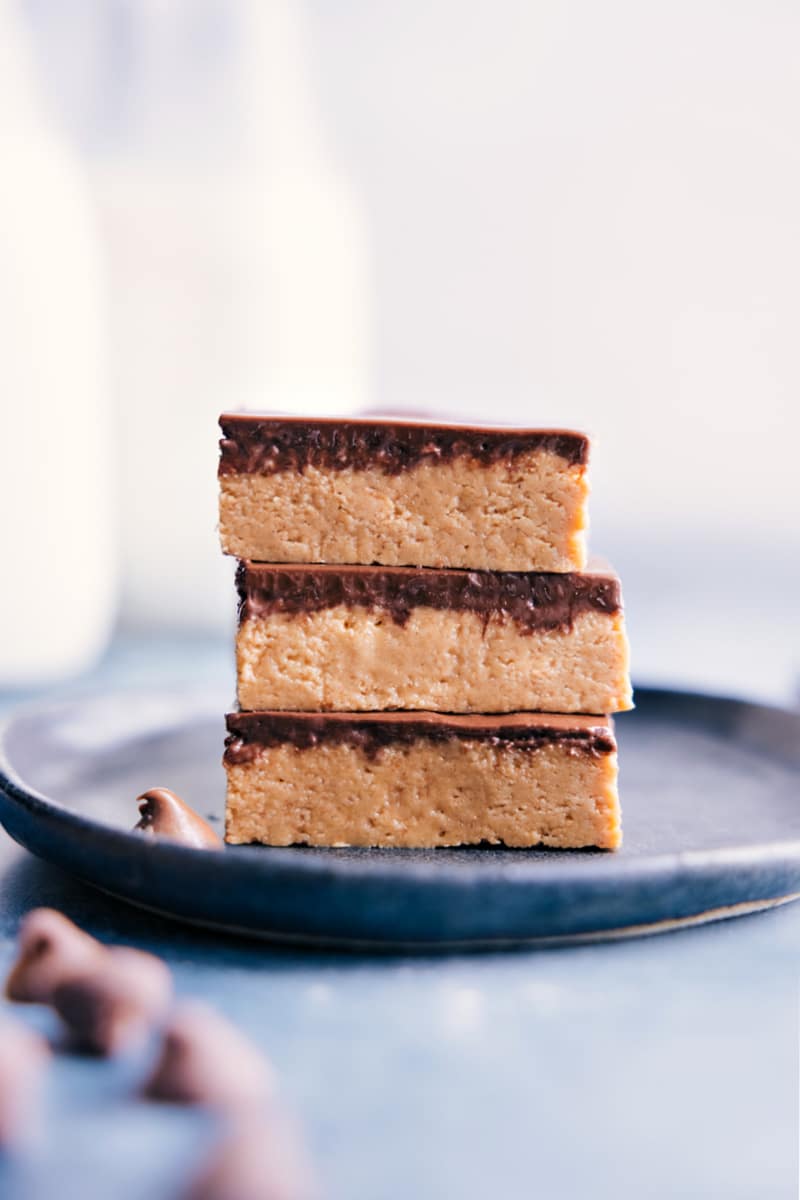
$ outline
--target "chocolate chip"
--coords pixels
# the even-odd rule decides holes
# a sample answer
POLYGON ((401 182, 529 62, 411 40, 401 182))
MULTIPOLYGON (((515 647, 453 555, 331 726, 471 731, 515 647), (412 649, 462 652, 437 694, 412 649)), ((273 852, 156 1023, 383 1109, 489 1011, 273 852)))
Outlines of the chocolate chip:
POLYGON ((165 1020, 172 998, 172 982, 169 970, 162 960, 146 952, 124 947, 112 947, 88 965, 83 972, 73 975, 55 989, 52 1004, 67 1028, 70 1042, 76 1049, 103 1056, 124 1052, 145 1040, 148 1034, 165 1020))
POLYGON ((185 1003, 174 1012, 165 1030, 161 1054, 152 1075, 145 1085, 143 1094, 149 1098, 168 1102, 228 1108, 257 1104, 266 1100, 273 1091, 273 1073, 268 1063, 256 1047, 245 1038, 221 1015, 202 1004, 185 1003))
POLYGON ((222 848, 222 841, 213 828, 181 799, 178 795, 166 788, 154 788, 142 794, 137 800, 141 817, 134 829, 154 836, 168 838, 196 848, 217 849, 222 848))
POLYGON ((32 1140, 37 1130, 37 1118, 43 1075, 50 1056, 49 1048, 44 1038, 21 1022, 4 1019, 0 1021, 0 1150, 8 1151, 20 1148, 32 1140))
POLYGON ((183 1200, 311 1200, 318 1195, 304 1150, 293 1126, 282 1113, 271 1112, 266 1114, 237 1118, 227 1130, 209 1162, 192 1182, 183 1200))
POLYGON ((19 1002, 51 1003, 55 988, 76 974, 79 974, 105 952, 103 945, 80 929, 61 913, 49 908, 39 908, 28 913, 21 925, 18 937, 18 955, 6 980, 5 991, 9 999, 19 1002))

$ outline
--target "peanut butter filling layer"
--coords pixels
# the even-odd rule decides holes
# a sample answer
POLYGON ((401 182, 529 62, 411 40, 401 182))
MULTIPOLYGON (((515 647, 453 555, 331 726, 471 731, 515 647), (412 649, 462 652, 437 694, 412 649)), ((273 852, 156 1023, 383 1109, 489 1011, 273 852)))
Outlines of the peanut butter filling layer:
POLYGON ((588 486, 585 461, 571 462, 552 450, 540 449, 485 463, 458 456, 443 461, 423 459, 414 466, 390 475, 378 469, 330 468, 306 464, 303 470, 280 470, 268 474, 231 472, 220 474, 220 530, 223 552, 244 558, 277 563, 346 563, 448 567, 512 571, 579 571, 585 566, 588 486))
POLYGON ((431 709, 446 712, 500 713, 520 710, 569 713, 613 712, 631 708, 628 646, 622 613, 587 610, 574 617, 570 625, 525 632, 510 616, 485 617, 477 612, 414 607, 402 625, 381 609, 338 605, 308 613, 275 613, 243 620, 237 634, 238 703, 242 709, 336 710, 431 709))
POLYGON ((399 743, 388 742, 377 754, 345 741, 326 741, 302 748, 292 742, 277 742, 256 748, 253 756, 227 762, 226 841, 233 843, 259 842, 272 845, 436 847, 486 842, 518 847, 536 846, 617 848, 622 840, 616 782, 616 752, 593 753, 569 741, 558 740, 532 745, 486 739, 455 738, 432 742, 423 736, 399 743))

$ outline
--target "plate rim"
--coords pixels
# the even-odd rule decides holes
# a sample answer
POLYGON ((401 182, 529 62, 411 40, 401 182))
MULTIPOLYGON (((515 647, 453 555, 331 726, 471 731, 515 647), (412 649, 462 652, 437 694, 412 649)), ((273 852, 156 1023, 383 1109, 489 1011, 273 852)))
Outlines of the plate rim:
MULTIPOLYGON (((8 755, 7 736, 19 720, 51 718, 103 700, 153 700, 153 688, 90 688, 80 693, 24 703, 8 713, 0 724, 0 822, 14 840, 37 856, 126 903, 143 908, 141 879, 177 872, 189 883, 208 876, 209 854, 213 855, 215 880, 240 886, 264 884, 266 900, 239 922, 198 916, 202 906, 189 892, 154 910, 172 919, 280 942, 356 949, 361 945, 399 951, 410 945, 440 951, 605 940, 626 934, 626 928, 639 923, 644 934, 701 923, 702 913, 719 907, 707 899, 729 890, 733 898, 721 899, 722 917, 736 915, 751 899, 763 908, 800 892, 800 838, 773 839, 725 847, 645 853, 627 859, 613 852, 559 853, 557 858, 527 857, 525 848, 497 860, 488 857, 478 873, 464 862, 436 861, 435 850, 423 858, 407 859, 394 848, 384 856, 380 849, 342 860, 335 852, 306 854, 303 847, 225 846, 221 854, 115 827, 57 802, 20 778, 8 755), (366 919, 350 918, 345 932, 312 930, 318 916, 309 917, 307 899, 315 884, 336 889, 346 885, 411 905, 399 922, 414 925, 414 902, 458 902, 483 884, 492 903, 498 886, 508 892, 514 916, 489 923, 519 925, 519 905, 530 895, 533 913, 521 923, 574 926, 560 933, 463 933, 453 937, 436 925, 421 939, 404 937, 392 927, 375 938, 358 933, 366 919), (620 902, 635 905, 637 889, 652 911, 659 910, 661 891, 685 884, 691 896, 673 920, 668 912, 640 923, 613 916, 620 902), (566 915, 542 915, 549 894, 573 887, 574 904, 566 915), (270 928, 276 882, 300 903, 270 928), (138 882, 119 889, 107 883, 111 861, 133 870, 138 882), (64 855, 47 853, 49 840, 64 841, 64 855), (729 884, 734 873, 738 887, 729 884)), ((786 720, 800 732, 800 712, 776 705, 689 690, 642 685, 636 690, 644 705, 721 704, 734 715, 739 708, 786 720)), ((159 690, 159 699, 176 705, 176 731, 196 720, 214 719, 219 711, 210 694, 183 686, 159 690)), ((800 778, 800 764, 791 757, 785 765, 800 778)), ((770 747, 753 744, 768 756, 770 747)))
MULTIPOLYGON (((133 829, 123 830, 74 810, 49 797, 21 779, 8 759, 6 743, 9 732, 20 719, 39 717, 111 696, 118 698, 152 697, 152 688, 94 688, 76 696, 28 702, 14 708, 0 722, 0 824, 5 828, 2 800, 10 801, 33 816, 42 816, 52 824, 64 824, 107 841, 117 849, 139 847, 150 861, 166 852, 195 861, 210 851, 186 846, 167 838, 144 838, 133 829)), ((500 865, 489 860, 485 866, 486 877, 510 878, 523 871, 526 885, 536 884, 529 873, 547 877, 546 883, 569 882, 573 872, 583 880, 604 879, 609 873, 646 878, 679 864, 697 871, 709 863, 735 865, 739 861, 774 863, 784 857, 787 863, 800 863, 800 838, 750 842, 743 846, 655 853, 627 860, 613 852, 590 851, 584 858, 580 851, 568 859, 525 861, 514 862, 507 857, 500 865)), ((461 864, 413 859, 404 862, 392 847, 393 857, 382 857, 380 848, 370 848, 371 854, 361 859, 348 858, 344 872, 349 877, 362 875, 372 880, 385 873, 394 878, 417 874, 427 879, 446 879, 449 884, 469 881, 461 864)), ((305 846, 225 845, 220 862, 237 860, 252 863, 267 861, 298 866, 303 874, 319 875, 343 873, 336 855, 304 854, 305 846)), ((720 694, 642 684, 635 687, 635 694, 649 701, 699 701, 755 709, 796 720, 800 733, 800 713, 784 707, 720 694)), ((185 688, 161 690, 161 698, 187 699, 198 694, 185 688)), ((194 715, 214 715, 195 704, 194 715)), ((527 848, 503 848, 525 855, 527 848)), ((176 729, 186 723, 186 719, 175 721, 176 729)))

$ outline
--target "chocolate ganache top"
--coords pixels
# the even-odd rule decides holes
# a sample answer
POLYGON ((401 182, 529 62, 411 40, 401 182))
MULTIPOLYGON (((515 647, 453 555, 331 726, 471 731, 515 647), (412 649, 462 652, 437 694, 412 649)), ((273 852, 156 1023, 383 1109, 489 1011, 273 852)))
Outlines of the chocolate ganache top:
POLYGON ((586 466, 589 453, 589 438, 580 432, 558 429, 525 429, 513 427, 491 427, 369 419, 315 419, 261 416, 256 414, 222 414, 219 421, 221 430, 219 474, 271 474, 279 472, 302 472, 309 466, 325 470, 378 470, 392 476, 427 462, 447 462, 457 458, 467 458, 483 466, 514 459, 528 452, 547 451, 557 455, 573 466, 586 466))
POLYGON ((415 741, 479 740, 492 746, 512 745, 516 748, 535 750, 548 745, 558 745, 572 754, 607 755, 617 751, 611 718, 597 716, 517 713, 497 716, 440 714, 431 712, 413 713, 332 713, 322 714, 272 711, 230 713, 225 717, 228 733, 225 744, 224 763, 229 766, 247 763, 258 757, 262 749, 288 743, 301 751, 328 744, 347 744, 374 758, 389 745, 407 745, 415 741))
POLYGON ((513 620, 522 634, 571 627, 577 614, 592 610, 613 614, 623 607, 619 579, 611 569, 597 565, 583 573, 504 572, 350 566, 277 566, 240 561, 237 572, 240 622, 277 613, 295 614, 315 612, 340 605, 376 609, 388 614, 395 623, 403 626, 416 606, 479 614, 487 625, 493 616, 513 620))

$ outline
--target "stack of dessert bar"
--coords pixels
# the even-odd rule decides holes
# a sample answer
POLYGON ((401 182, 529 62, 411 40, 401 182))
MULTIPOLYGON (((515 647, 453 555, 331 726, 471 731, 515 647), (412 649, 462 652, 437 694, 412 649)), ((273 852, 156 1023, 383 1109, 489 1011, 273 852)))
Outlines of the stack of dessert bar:
POLYGON ((220 530, 224 552, 239 557, 238 711, 228 715, 226 838, 235 843, 428 847, 487 842, 512 846, 617 847, 621 841, 616 748, 610 713, 631 707, 631 695, 619 580, 608 567, 585 563, 588 438, 571 431, 477 427, 396 421, 300 419, 223 414, 220 466, 220 530))

